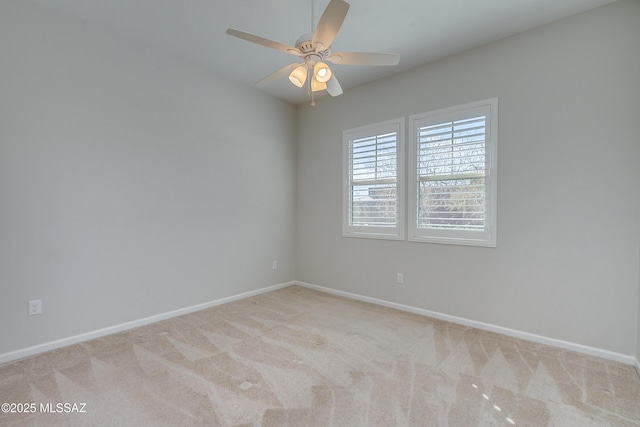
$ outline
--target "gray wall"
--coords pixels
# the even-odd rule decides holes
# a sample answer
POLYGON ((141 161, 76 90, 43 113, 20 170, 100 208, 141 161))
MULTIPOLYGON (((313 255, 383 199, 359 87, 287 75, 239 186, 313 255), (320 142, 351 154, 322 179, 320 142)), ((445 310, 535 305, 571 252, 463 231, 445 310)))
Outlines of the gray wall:
POLYGON ((0 354, 295 279, 625 354, 640 354, 640 142, 635 128, 640 112, 639 2, 631 0, 617 3, 345 92, 340 97, 297 108, 300 128, 296 158, 296 109, 163 53, 119 40, 19 1, 0 2, 0 325, 0 354), (495 96, 500 97, 498 247, 494 249, 341 238, 341 134, 343 129, 495 96), (42 297, 44 314, 27 318, 26 301, 42 297), (405 273, 405 285, 395 285, 395 272, 405 273), (271 260, 279 260, 279 270, 271 270, 271 260))
POLYGON ((298 217, 296 278, 301 281, 623 354, 634 355, 637 347, 639 274, 640 144, 637 127, 640 116, 640 25, 640 1, 622 1, 350 90, 337 98, 299 107, 298 160, 298 217), (498 248, 484 248, 349 238, 341 238, 341 136, 344 129, 488 98, 499 97, 498 248), (395 284, 396 271, 404 273, 404 285, 395 284))
POLYGON ((0 10, 0 244, 0 354, 30 346, 294 280, 295 166, 295 108, 272 98, 159 52, 119 40, 19 1, 1 1, 0 10), (43 315, 27 317, 27 300, 40 298, 43 302, 43 315), (279 269, 272 270, 272 260, 279 260, 279 269))

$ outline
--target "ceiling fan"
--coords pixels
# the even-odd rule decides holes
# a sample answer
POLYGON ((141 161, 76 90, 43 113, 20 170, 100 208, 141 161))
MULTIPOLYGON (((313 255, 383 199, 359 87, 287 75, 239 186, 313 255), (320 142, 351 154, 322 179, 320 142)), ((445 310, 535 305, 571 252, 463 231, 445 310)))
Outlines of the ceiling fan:
POLYGON ((345 65, 372 65, 379 66, 398 65, 400 55, 388 53, 360 52, 332 52, 331 45, 341 27, 350 6, 347 2, 340 0, 330 0, 317 25, 314 32, 313 27, 313 2, 312 6, 312 32, 300 36, 293 47, 253 34, 230 28, 225 32, 230 35, 283 52, 299 57, 299 61, 288 65, 256 82, 256 85, 263 85, 289 74, 289 79, 296 87, 302 87, 307 83, 309 93, 312 99, 311 106, 315 105, 314 92, 325 90, 332 96, 338 96, 344 92, 332 70, 324 61, 345 65))

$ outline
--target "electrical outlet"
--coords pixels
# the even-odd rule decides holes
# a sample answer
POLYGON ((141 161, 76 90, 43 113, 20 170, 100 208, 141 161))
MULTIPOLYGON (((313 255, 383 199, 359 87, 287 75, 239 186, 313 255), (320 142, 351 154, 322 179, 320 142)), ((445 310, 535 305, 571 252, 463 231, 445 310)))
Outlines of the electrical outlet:
POLYGON ((38 315, 42 313, 42 301, 40 300, 32 300, 28 302, 28 314, 29 316, 34 315, 38 315))
POLYGON ((272 263, 272 269, 274 269, 274 270, 278 268, 278 264, 277 260, 273 260, 272 263))
POLYGON ((403 284, 404 282, 404 277, 403 273, 397 273, 397 283, 399 284, 403 284))

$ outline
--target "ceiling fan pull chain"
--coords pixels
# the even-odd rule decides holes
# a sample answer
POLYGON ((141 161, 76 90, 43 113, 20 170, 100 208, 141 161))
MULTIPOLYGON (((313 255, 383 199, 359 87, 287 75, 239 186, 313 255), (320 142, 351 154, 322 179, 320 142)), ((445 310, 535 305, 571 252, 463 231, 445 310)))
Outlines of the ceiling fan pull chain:
POLYGON ((313 73, 310 73, 309 70, 308 71, 311 75, 311 77, 307 79, 308 85, 308 95, 312 96, 311 97, 311 101, 310 105, 313 106, 315 106, 315 99, 314 92, 312 88, 312 84, 311 80, 313 79, 313 73))

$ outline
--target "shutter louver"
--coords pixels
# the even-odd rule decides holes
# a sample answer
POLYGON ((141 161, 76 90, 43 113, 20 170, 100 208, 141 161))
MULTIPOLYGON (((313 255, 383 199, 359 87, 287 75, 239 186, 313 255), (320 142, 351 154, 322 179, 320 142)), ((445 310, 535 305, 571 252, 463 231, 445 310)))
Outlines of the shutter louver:
POLYGON ((417 218, 417 227, 423 229, 462 230, 484 230, 486 218, 485 181, 485 136, 486 120, 485 115, 461 120, 420 127, 417 130, 418 143, 417 148, 418 193, 417 218))
POLYGON ((382 134, 356 139, 349 142, 348 154, 349 158, 349 195, 348 199, 349 225, 354 226, 385 227, 397 227, 397 221, 397 132, 382 134))

